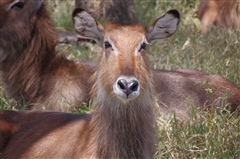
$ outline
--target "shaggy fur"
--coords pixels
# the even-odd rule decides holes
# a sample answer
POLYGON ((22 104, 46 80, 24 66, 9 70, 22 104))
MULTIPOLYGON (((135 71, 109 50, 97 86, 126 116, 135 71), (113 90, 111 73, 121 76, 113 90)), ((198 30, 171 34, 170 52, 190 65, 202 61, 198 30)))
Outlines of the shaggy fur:
POLYGON ((43 3, 39 0, 33 1, 26 0, 24 7, 23 9, 16 7, 8 10, 7 7, 14 0, 5 0, 0 2, 0 62, 5 90, 11 98, 13 98, 23 104, 30 104, 29 109, 45 109, 66 111, 82 104, 88 101, 90 88, 93 83, 88 80, 94 71, 94 64, 86 62, 77 62, 71 61, 62 56, 58 56, 55 50, 56 43, 55 30, 44 4, 40 4, 40 8, 35 8, 38 3, 43 3))

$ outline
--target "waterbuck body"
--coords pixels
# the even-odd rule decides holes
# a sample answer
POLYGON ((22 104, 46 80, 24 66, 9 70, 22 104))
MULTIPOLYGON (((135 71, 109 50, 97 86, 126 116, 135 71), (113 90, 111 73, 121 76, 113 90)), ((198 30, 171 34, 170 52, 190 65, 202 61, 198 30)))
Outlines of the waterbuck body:
POLYGON ((240 89, 235 85, 226 79, 222 76, 215 74, 209 74, 201 71, 188 69, 184 69, 180 70, 172 71, 164 70, 153 70, 154 85, 157 92, 159 111, 163 116, 172 112, 175 112, 176 116, 182 119, 189 119, 194 108, 197 112, 201 110, 217 109, 220 111, 230 110, 231 112, 235 112, 239 108, 240 104, 240 89))
POLYGON ((152 41, 158 39, 162 39, 171 36, 177 28, 179 20, 179 13, 175 10, 170 11, 160 18, 148 29, 140 25, 120 26, 110 24, 104 27, 97 22, 86 12, 80 9, 76 9, 73 14, 74 25, 77 31, 83 36, 94 39, 103 46, 103 52, 99 57, 99 61, 97 69, 92 78, 95 82, 92 89, 92 96, 95 98, 92 106, 92 114, 80 115, 65 113, 52 112, 30 111, 15 112, 13 111, 1 111, 0 114, 0 133, 0 140, 2 144, 1 149, 1 158, 101 158, 119 158, 123 159, 130 158, 153 158, 155 139, 155 92, 152 75, 147 56, 146 45, 152 41), (126 38, 127 37, 132 37, 132 39, 126 38))
POLYGON ((23 1, 17 0, 4 0, 0 2, 0 70, 2 71, 2 75, 4 87, 9 96, 10 97, 15 99, 21 103, 30 104, 30 109, 48 109, 65 111, 77 106, 81 106, 82 103, 88 101, 90 88, 93 83, 88 80, 94 72, 94 64, 86 62, 77 62, 71 61, 62 56, 57 55, 55 48, 56 44, 55 29, 46 10, 43 0, 27 0, 23 1))

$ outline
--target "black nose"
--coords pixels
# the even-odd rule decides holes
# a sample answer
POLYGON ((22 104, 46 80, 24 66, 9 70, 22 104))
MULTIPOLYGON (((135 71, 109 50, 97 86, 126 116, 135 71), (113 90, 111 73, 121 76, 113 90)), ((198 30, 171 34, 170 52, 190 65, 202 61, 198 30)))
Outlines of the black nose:
POLYGON ((136 80, 132 80, 128 82, 127 80, 123 79, 119 79, 117 83, 119 86, 119 87, 127 96, 133 92, 138 90, 139 84, 140 83, 136 80))

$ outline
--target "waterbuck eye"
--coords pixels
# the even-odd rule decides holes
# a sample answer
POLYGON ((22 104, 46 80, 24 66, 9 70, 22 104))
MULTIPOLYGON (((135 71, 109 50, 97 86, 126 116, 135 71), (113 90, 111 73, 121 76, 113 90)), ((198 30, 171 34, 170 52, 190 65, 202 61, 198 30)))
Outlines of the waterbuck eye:
POLYGON ((11 6, 11 9, 16 8, 22 9, 24 6, 24 2, 19 2, 15 3, 15 4, 11 6))
POLYGON ((146 43, 143 43, 140 48, 139 51, 140 53, 141 50, 145 50, 147 45, 146 43))
POLYGON ((105 43, 104 41, 104 45, 105 49, 110 48, 112 47, 110 43, 106 41, 105 43))

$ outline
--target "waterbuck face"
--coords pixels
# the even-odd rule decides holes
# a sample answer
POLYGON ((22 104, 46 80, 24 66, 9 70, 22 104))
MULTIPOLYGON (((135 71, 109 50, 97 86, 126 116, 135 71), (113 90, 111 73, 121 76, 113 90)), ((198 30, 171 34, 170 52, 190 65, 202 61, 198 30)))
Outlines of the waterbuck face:
POLYGON ((174 10, 169 11, 163 16, 156 20, 148 29, 141 25, 122 26, 111 24, 106 25, 104 28, 86 12, 81 9, 75 9, 73 13, 73 20, 76 31, 82 36, 94 40, 103 47, 103 54, 101 54, 99 66, 97 74, 97 79, 98 91, 105 92, 112 95, 125 102, 129 101, 139 96, 149 93, 149 89, 151 89, 151 71, 149 67, 149 63, 147 57, 147 47, 152 41, 165 38, 171 36, 176 31, 180 17, 178 11, 174 10))
POLYGON ((146 31, 145 27, 137 26, 124 26, 108 25, 104 28, 103 41, 103 47, 104 51, 101 57, 101 61, 99 71, 99 78, 101 79, 103 88, 109 93, 111 93, 123 100, 126 101, 133 99, 139 96, 141 92, 145 90, 150 82, 151 81, 150 77, 151 77, 146 54, 146 46, 148 43, 145 35, 146 31))
MULTIPOLYGON (((40 8, 42 6, 43 0, 1 0, 0 3, 0 49, 2 53, 5 52, 11 51, 12 48, 16 47, 20 47, 29 40, 31 36, 31 32, 33 28, 34 22, 34 18, 36 15, 36 13, 40 8)), ((0 57, 0 62, 2 61, 3 56, 0 57)))

